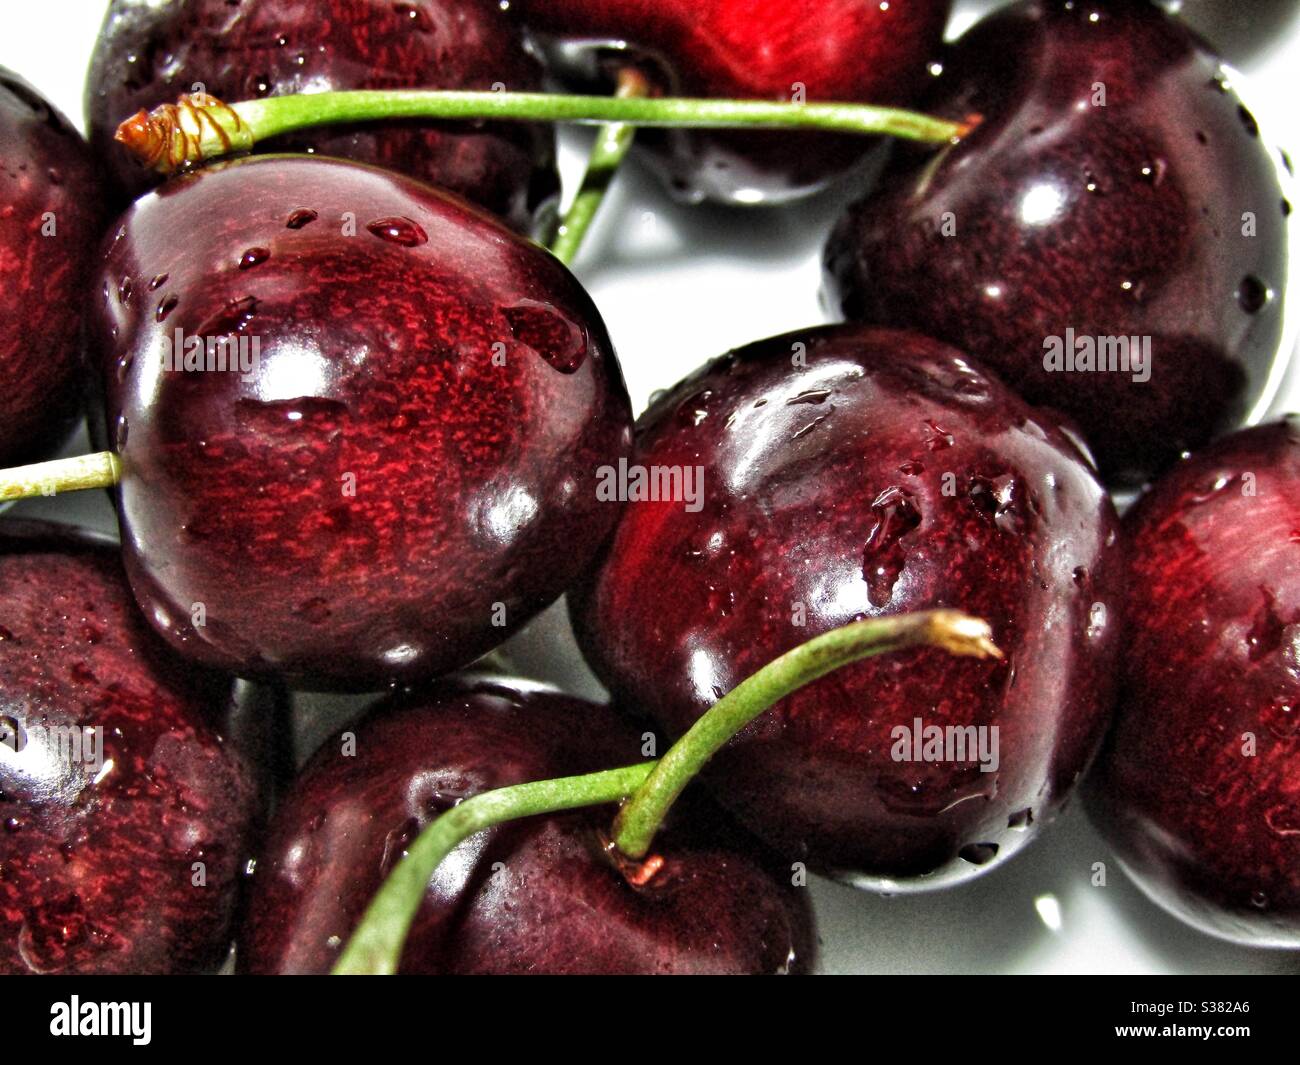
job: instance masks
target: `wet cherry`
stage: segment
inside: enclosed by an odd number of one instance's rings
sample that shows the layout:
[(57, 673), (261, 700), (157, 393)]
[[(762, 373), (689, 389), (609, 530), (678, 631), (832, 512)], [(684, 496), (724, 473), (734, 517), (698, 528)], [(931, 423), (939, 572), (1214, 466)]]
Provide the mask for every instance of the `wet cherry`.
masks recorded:
[[(703, 805), (687, 801), (654, 844), (665, 865), (647, 882), (633, 887), (606, 854), (600, 832), (610, 827), (611, 808), (535, 817), (486, 830), (461, 844), (435, 873), (407, 940), (400, 970), (410, 973), (568, 974), (774, 973), (806, 970), (812, 961), (813, 935), (804, 892), (789, 885), (789, 874)], [(602, 706), (513, 684), (452, 680), (423, 695), (398, 699), (324, 744), (278, 812), (256, 869), (251, 907), (238, 949), (240, 968), (255, 973), (328, 972), (380, 882), (423, 826), (459, 800), (498, 787), (644, 761), (641, 732)]]
[(1129, 583), (1134, 608), (1129, 613), (1122, 693), (1117, 723), (1088, 786), (1089, 806), (1124, 867), (1148, 895), (1166, 909), (1208, 933), (1253, 945), (1300, 947), (1300, 679), (1300, 422), (1294, 418), (1234, 434), (1177, 465), (1125, 517), (1131, 544)]
[(230, 685), (174, 658), (138, 616), (112, 543), (64, 527), (5, 520), (0, 541), (0, 973), (176, 973), (214, 969), (226, 956), (255, 806), (255, 789), (241, 759), (212, 726)]
[[(1121, 612), (1117, 517), (1088, 464), (1052, 416), (1027, 405), (960, 352), (914, 333), (834, 326), (765, 340), (709, 364), (657, 400), (640, 420), (634, 463), (659, 490), (629, 504), (599, 563), (570, 599), (579, 642), (596, 672), (620, 701), (648, 712), (673, 736), (682, 734), (716, 699), (761, 665), (819, 633), (856, 619), (943, 606), (987, 619), (1006, 660), (978, 664), (924, 648), (848, 666), (779, 702), (719, 754), (703, 775), (721, 802), (778, 851), (811, 867), (886, 891), (929, 887), (967, 878), (1014, 853), (1056, 814), (1096, 749), (1109, 715)], [(671, 485), (702, 476), (704, 491), (686, 503)]]
[(173, 646), (202, 662), (243, 675), (273, 675), (303, 687), (370, 689), (447, 672), (491, 648), (564, 591), (589, 560), (616, 517), (618, 506), (596, 499), (597, 470), (627, 454), (632, 430), (628, 399), (604, 326), (585, 292), (555, 258), (454, 197), (376, 167), (299, 156), (256, 156), (182, 177), (134, 204), (110, 238), (100, 277), (92, 337), (108, 383), (108, 418), (121, 459), (120, 511), (126, 567), (146, 617)]
[(46, 457), (68, 436), (78, 412), (81, 381), (81, 312), (88, 302), (88, 280), (100, 231), (100, 183), (88, 146), (62, 115), (18, 76), (0, 67), (0, 463), (8, 465)]
[[(327, 0), (284, 0), (233, 4), (225, 0), (183, 0), (165, 5), (143, 0), (113, 0), (99, 38), (88, 81), (87, 112), (92, 141), (121, 188), (136, 196), (159, 180), (135, 164), (112, 140), (118, 123), (139, 110), (172, 102), (198, 85), (228, 102), (294, 93), (375, 88), (429, 88), (491, 90), (497, 83), (522, 92), (541, 88), (540, 68), (495, 0)], [(537, 211), (558, 194), (553, 132), (547, 127), (516, 124), (479, 125), (404, 122), (316, 130), (268, 142), (265, 151), (308, 151), (378, 164), (451, 189), (494, 211), (521, 232), (531, 228)]]
[[(995, 11), (956, 43), (920, 109), (951, 118), (978, 112), (985, 120), (968, 138), (938, 156), (902, 151), (875, 193), (850, 209), (831, 238), (826, 255), (830, 299), (851, 319), (921, 329), (981, 358), (1031, 401), (1064, 410), (1080, 424), (1108, 481), (1137, 483), (1259, 408), (1275, 387), (1286, 273), (1286, 204), (1273, 159), (1217, 57), (1179, 22), (1152, 4), (1026, 0)], [(1144, 367), (1133, 364), (1130, 350), (1150, 347)]]
[[(513, 5), (530, 28), (573, 47), (554, 49), (562, 69), (575, 76), (631, 61), (647, 67), (661, 91), (679, 95), (738, 98), (856, 101), (885, 105), (908, 105), (924, 83), (927, 62), (938, 52), (951, 0), (895, 0), (891, 3), (864, 3), (859, 0), (821, 0), (794, 5), (782, 0), (717, 0), (704, 4), (673, 0), (525, 0)], [(867, 149), (860, 139), (777, 133), (702, 133), (680, 130), (664, 135), (643, 131), (639, 142), (652, 146), (656, 165), (680, 194), (745, 204), (782, 201), (813, 192), (858, 160)], [(617, 43), (614, 51), (586, 48), (584, 44)]]

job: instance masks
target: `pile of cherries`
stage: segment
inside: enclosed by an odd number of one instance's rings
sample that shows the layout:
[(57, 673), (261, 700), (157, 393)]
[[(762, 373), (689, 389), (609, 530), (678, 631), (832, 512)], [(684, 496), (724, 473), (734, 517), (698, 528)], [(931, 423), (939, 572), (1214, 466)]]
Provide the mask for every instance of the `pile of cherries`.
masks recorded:
[[(1127, 871), (1155, 901), (1203, 930), (1244, 943), (1300, 948), (1300, 421), (1242, 427), (1270, 402), (1282, 372), (1289, 204), (1275, 157), (1212, 50), (1156, 4), (1134, 0), (1015, 0), (945, 46), (948, 0), (820, 1), (479, 0), (112, 0), (89, 75), (87, 143), (27, 82), (0, 70), (0, 464), (50, 458), (83, 413), (119, 462), (120, 547), (71, 528), (0, 518), (0, 973), (175, 972), (218, 968), (233, 942), (242, 972), (329, 972), (379, 887), (423, 828), (470, 795), (642, 761), (655, 731), (676, 740), (740, 681), (789, 650), (849, 622), (944, 607), (984, 618), (1004, 657), (981, 662), (919, 647), (840, 668), (781, 700), (718, 753), (656, 838), (654, 868), (624, 862), (608, 845), (609, 806), (531, 817), (473, 835), (430, 879), (400, 960), (405, 972), (800, 973), (816, 961), (805, 869), (890, 894), (959, 884), (1007, 860), (1049, 824), (1085, 775), (1088, 809)], [(844, 320), (757, 342), (717, 358), (656, 398), (636, 422), (601, 313), (568, 269), (530, 238), (557, 209), (554, 130), (547, 124), (387, 121), (294, 134), (158, 184), (112, 142), (119, 121), (199, 85), (226, 101), (365, 87), (540, 90), (547, 79), (602, 92), (633, 65), (659, 95), (862, 101), (979, 123), (942, 147), (783, 131), (645, 130), (637, 147), (682, 197), (773, 205), (817, 192), (884, 149), (891, 160), (829, 234), (825, 294)], [(612, 706), (465, 669), (566, 592), (577, 638)], [(285, 780), (274, 759), (284, 690), (388, 693)], [(1070, 336), (1150, 338), (1149, 374), (1049, 369), (1044, 341)], [(998, 734), (998, 765), (896, 757), (896, 728), (917, 722)], [(705, 470), (700, 501), (604, 498), (602, 470)], [(172, 372), (164, 360), (188, 336), (257, 344), (248, 372)], [(1146, 489), (1122, 521), (1107, 489)], [(65, 758), (71, 737), (103, 758)]]

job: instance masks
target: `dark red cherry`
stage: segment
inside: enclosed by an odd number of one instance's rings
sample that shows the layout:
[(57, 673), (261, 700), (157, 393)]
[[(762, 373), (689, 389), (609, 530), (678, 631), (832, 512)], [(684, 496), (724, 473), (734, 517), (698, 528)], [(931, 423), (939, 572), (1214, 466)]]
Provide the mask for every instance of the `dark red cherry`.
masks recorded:
[(175, 659), (141, 621), (133, 604), (114, 544), (64, 527), (6, 520), (0, 528), (0, 973), (175, 973), (214, 969), (227, 955), (242, 868), (247, 859), (255, 792), (242, 760), (212, 727), (229, 685)]
[[(160, 180), (137, 165), (112, 139), (118, 123), (137, 111), (174, 101), (197, 85), (227, 102), (296, 93), (360, 89), (434, 88), (490, 91), (497, 83), (518, 91), (540, 89), (540, 68), (495, 0), (270, 0), (236, 3), (225, 0), (180, 0), (162, 6), (150, 0), (113, 0), (97, 43), (87, 85), (86, 104), (91, 140), (122, 189), (134, 197)], [(306, 151), (378, 164), (451, 189), (494, 211), (519, 231), (529, 230), (538, 210), (559, 194), (553, 133), (549, 127), (509, 124), (406, 122), (323, 128), (265, 142), (258, 151)]]
[(81, 313), (86, 304), (94, 249), (100, 235), (100, 185), (88, 146), (67, 120), (30, 85), (11, 72), (0, 67), (0, 466), (48, 457), (66, 438), (79, 412), (82, 331)]
[[(855, 101), (898, 106), (909, 104), (925, 82), (927, 61), (936, 56), (951, 6), (950, 0), (894, 0), (889, 4), (858, 0), (822, 0), (794, 5), (786, 0), (716, 0), (704, 4), (678, 0), (519, 0), (513, 5), (529, 27), (567, 46), (555, 49), (561, 68), (574, 77), (631, 61), (648, 68), (661, 92), (705, 97)], [(867, 149), (860, 138), (761, 132), (701, 133), (681, 130), (666, 134), (643, 131), (638, 142), (652, 146), (654, 162), (679, 194), (745, 204), (782, 201), (809, 194), (860, 159)], [(594, 52), (582, 44), (604, 45)]]
[(1128, 629), (1120, 707), (1115, 727), (1087, 787), (1092, 814), (1129, 875), (1159, 905), (1208, 933), (1248, 944), (1300, 948), (1300, 422), (1294, 418), (1234, 434), (1177, 465), (1125, 517), (1130, 540)]
[[(467, 840), (437, 869), (412, 927), (400, 967), (407, 973), (569, 974), (772, 973), (802, 971), (810, 965), (814, 939), (804, 893), (789, 886), (790, 870), (775, 865), (712, 812), (687, 799), (654, 844), (666, 863), (645, 885), (633, 887), (605, 853), (600, 832), (609, 828), (614, 811), (608, 808), (526, 819), (490, 829)], [(280, 809), (256, 868), (252, 900), (237, 954), (241, 968), (254, 973), (319, 973), (328, 971), (384, 877), (424, 825), (463, 798), (498, 787), (642, 762), (644, 737), (607, 708), (568, 697), (501, 683), (452, 680), (424, 695), (391, 703), (323, 745)]]
[[(665, 394), (641, 417), (633, 465), (659, 487), (659, 501), (635, 497), (629, 466), (629, 504), (598, 565), (570, 599), (579, 642), (597, 674), (621, 701), (644, 710), (676, 737), (717, 699), (769, 660), (822, 632), (854, 620), (938, 607), (958, 608), (988, 620), (1006, 660), (981, 664), (922, 648), (846, 667), (778, 703), (719, 754), (704, 773), (719, 801), (780, 852), (825, 872), (891, 892), (966, 879), (1014, 853), (1054, 816), (1093, 755), (1109, 715), (1121, 609), (1116, 515), (1090, 468), (1054, 418), (1030, 407), (958, 351), (916, 334), (847, 326), (809, 330), (760, 342), (712, 362)], [(703, 493), (663, 492), (699, 468)], [(932, 728), (971, 730), (944, 734), (935, 748)]]
[[(1152, 4), (1027, 0), (992, 13), (958, 42), (921, 108), (950, 118), (980, 112), (985, 122), (961, 143), (938, 155), (903, 152), (876, 192), (850, 209), (830, 239), (826, 255), (829, 297), (849, 318), (926, 331), (979, 357), (1031, 401), (1060, 408), (1079, 422), (1108, 481), (1136, 483), (1259, 409), (1274, 391), (1286, 274), (1286, 217), (1290, 209), (1254, 119), (1234, 91), (1218, 57), (1179, 22)], [(1105, 372), (1087, 360), (1089, 344), (1104, 346)], [(1143, 369), (1124, 355), (1149, 343), (1150, 358)], [(1085, 356), (1073, 371), (1060, 369), (1065, 352)]]
[(273, 675), (303, 687), (368, 689), (448, 672), (490, 649), (563, 592), (588, 562), (616, 518), (617, 506), (597, 500), (597, 470), (627, 454), (632, 431), (628, 397), (604, 325), (587, 295), (557, 259), (458, 199), (391, 172), (336, 160), (257, 156), (204, 168), (135, 203), (110, 239), (101, 273), (93, 339), (108, 380), (108, 420), (124, 465), (119, 504), (127, 572), (147, 618), (183, 654), (240, 675)]

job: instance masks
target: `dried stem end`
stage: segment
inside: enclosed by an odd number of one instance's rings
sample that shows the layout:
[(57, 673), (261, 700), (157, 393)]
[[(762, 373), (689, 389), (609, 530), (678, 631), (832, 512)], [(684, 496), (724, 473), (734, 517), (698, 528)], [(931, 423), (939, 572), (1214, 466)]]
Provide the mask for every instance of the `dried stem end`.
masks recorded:
[(199, 163), (208, 158), (251, 148), (254, 141), (251, 130), (233, 107), (206, 93), (183, 94), (175, 104), (164, 104), (149, 112), (142, 110), (119, 125), (115, 137), (146, 167), (166, 175)]

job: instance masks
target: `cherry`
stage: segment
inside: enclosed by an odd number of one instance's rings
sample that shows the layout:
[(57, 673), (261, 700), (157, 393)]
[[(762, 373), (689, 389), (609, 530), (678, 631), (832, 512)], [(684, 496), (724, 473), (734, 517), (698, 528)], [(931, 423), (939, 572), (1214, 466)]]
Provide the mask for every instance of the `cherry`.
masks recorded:
[[(782, 870), (703, 805), (685, 802), (655, 845), (665, 864), (645, 883), (633, 884), (608, 856), (599, 833), (614, 816), (609, 807), (536, 817), (491, 828), (464, 842), (434, 874), (406, 941), (400, 971), (412, 973), (772, 973), (807, 969), (814, 943), (807, 903)], [(255, 872), (252, 899), (238, 948), (239, 967), (253, 973), (318, 973), (328, 971), (383, 878), (425, 824), (469, 795), (512, 784), (588, 772), (643, 760), (641, 731), (600, 705), (508, 683), (454, 679), (427, 693), (394, 699), (320, 749), (277, 814)]]
[(99, 179), (87, 145), (65, 118), (30, 85), (11, 72), (0, 67), (0, 294), (0, 464), (18, 463), (45, 456), (64, 441), (76, 421), (82, 333), (79, 313), (99, 231), (98, 199)]
[[(842, 325), (765, 340), (716, 360), (659, 398), (640, 419), (633, 465), (659, 484), (699, 467), (705, 482), (697, 499), (630, 502), (599, 562), (569, 599), (579, 642), (595, 671), (619, 701), (646, 711), (673, 736), (681, 735), (719, 696), (764, 663), (815, 635), (853, 620), (945, 606), (986, 619), (1006, 660), (972, 664), (927, 647), (845, 667), (788, 697), (746, 728), (703, 772), (719, 800), (770, 845), (818, 870), (889, 891), (928, 887), (969, 877), (1014, 853), (1055, 815), (1096, 749), (1110, 710), (1120, 611), (1117, 517), (1089, 466), (1054, 418), (1029, 406), (955, 349), (912, 333)], [(924, 746), (928, 728), (969, 725), (967, 757), (931, 761)]]
[(211, 720), (228, 685), (174, 659), (138, 618), (112, 542), (65, 527), (6, 520), (0, 533), (0, 915), (0, 973), (171, 973), (213, 969), (226, 957), (256, 794), (242, 761), (214, 729)]
[[(994, 12), (958, 41), (921, 108), (944, 117), (979, 112), (984, 123), (940, 157), (903, 152), (876, 192), (849, 209), (826, 247), (828, 294), (849, 318), (923, 330), (980, 357), (1032, 402), (1058, 407), (1078, 421), (1110, 482), (1135, 484), (1264, 405), (1272, 391), (1286, 273), (1285, 230), (1289, 208), (1255, 122), (1232, 88), (1217, 56), (1178, 21), (1151, 4), (1028, 0)], [(1064, 347), (1071, 338), (1149, 338), (1151, 361), (1139, 372), (1058, 371), (1048, 364), (1053, 337)]]
[[(522, 92), (540, 88), (542, 71), (494, 0), (328, 0), (285, 0), (233, 4), (225, 0), (187, 0), (161, 5), (145, 0), (113, 0), (98, 41), (88, 80), (87, 111), (92, 142), (122, 189), (135, 197), (159, 179), (134, 164), (113, 141), (117, 124), (137, 110), (173, 101), (200, 83), (211, 93), (231, 101), (294, 93), (373, 88), (433, 88), (490, 90), (497, 83)], [(475, 125), (404, 122), (317, 129), (270, 141), (265, 151), (306, 151), (375, 163), (451, 189), (492, 210), (521, 232), (529, 230), (538, 212), (558, 195), (553, 133), (548, 126), (515, 124)]]
[(1174, 467), (1125, 517), (1131, 545), (1129, 585), (1132, 602), (1118, 721), (1087, 788), (1091, 812), (1126, 870), (1155, 902), (1206, 932), (1247, 944), (1300, 947), (1300, 687), (1296, 662), (1300, 638), (1300, 423), (1294, 418), (1231, 435)]
[[(530, 28), (564, 44), (617, 44), (617, 62), (645, 65), (663, 91), (679, 95), (790, 100), (802, 92), (808, 100), (858, 101), (886, 105), (907, 105), (923, 85), (927, 61), (938, 52), (951, 0), (896, 0), (886, 5), (855, 0), (822, 0), (795, 6), (783, 0), (716, 0), (707, 4), (671, 0), (524, 0), (513, 5)], [(668, 134), (643, 131), (638, 140), (652, 146), (656, 165), (680, 194), (740, 203), (777, 202), (812, 193), (864, 155), (864, 141), (829, 136), (745, 132), (702, 133), (679, 129)], [(558, 48), (561, 66), (576, 78), (593, 66), (591, 49)]]
[[(108, 244), (91, 329), (107, 378), (107, 411), (122, 463), (119, 503), (126, 568), (145, 615), (173, 647), (202, 662), (245, 676), (279, 676), (300, 687), (370, 689), (450, 671), (490, 649), (563, 592), (585, 566), (616, 519), (618, 507), (597, 499), (598, 469), (627, 455), (632, 422), (625, 387), (599, 314), (573, 277), (547, 253), (459, 200), (400, 175), (344, 161), (295, 156), (255, 156), (205, 168), (168, 184), (130, 208)], [(227, 363), (248, 370), (215, 369), (193, 340), (226, 341)], [(193, 347), (193, 363), (163, 364), (166, 347), (180, 352)]]

